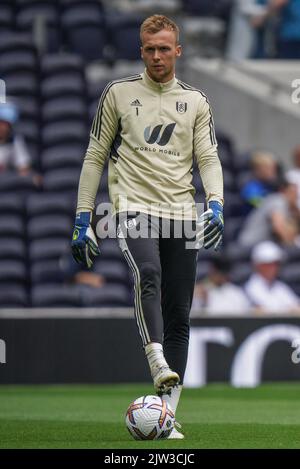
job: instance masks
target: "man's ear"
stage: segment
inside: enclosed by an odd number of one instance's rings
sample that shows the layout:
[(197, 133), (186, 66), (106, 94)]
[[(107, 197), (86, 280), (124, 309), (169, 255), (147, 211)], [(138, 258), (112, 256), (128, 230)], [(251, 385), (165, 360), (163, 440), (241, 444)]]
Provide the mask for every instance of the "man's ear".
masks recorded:
[(140, 47), (141, 57), (143, 60), (143, 47)]
[(176, 45), (176, 49), (175, 53), (176, 57), (180, 57), (182, 53), (182, 47), (183, 46), (179, 45), (177, 47)]

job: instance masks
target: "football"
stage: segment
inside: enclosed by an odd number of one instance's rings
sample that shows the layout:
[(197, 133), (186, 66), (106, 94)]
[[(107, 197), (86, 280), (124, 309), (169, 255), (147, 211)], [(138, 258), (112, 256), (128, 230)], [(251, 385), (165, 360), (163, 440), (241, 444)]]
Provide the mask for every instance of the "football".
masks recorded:
[(146, 395), (138, 398), (131, 403), (128, 408), (126, 414), (126, 418), (125, 420), (127, 429), (134, 439), (139, 440), (148, 440), (165, 439), (169, 436), (175, 425), (175, 417), (173, 412), (169, 405), (163, 400), (160, 397), (152, 395)]

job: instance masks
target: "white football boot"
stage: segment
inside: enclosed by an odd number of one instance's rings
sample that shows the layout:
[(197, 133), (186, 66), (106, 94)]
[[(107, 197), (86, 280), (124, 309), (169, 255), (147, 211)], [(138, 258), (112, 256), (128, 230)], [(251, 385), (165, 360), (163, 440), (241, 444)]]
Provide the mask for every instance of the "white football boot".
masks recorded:
[(171, 370), (166, 361), (164, 357), (162, 345), (159, 343), (150, 343), (145, 346), (145, 351), (154, 385), (156, 391), (159, 395), (165, 393), (169, 393), (173, 387), (179, 383), (180, 379), (179, 375), (175, 372)]
[(173, 429), (169, 436), (168, 435), (167, 439), (184, 439), (185, 437), (182, 433), (177, 430), (177, 428), (181, 429), (181, 424), (178, 424), (180, 423), (176, 421)]

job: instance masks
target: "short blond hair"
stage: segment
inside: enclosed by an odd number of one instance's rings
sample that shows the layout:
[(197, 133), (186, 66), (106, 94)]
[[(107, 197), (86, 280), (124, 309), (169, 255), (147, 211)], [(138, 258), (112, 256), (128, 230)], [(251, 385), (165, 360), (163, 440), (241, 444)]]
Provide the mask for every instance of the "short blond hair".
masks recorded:
[(164, 29), (174, 32), (176, 37), (176, 42), (178, 45), (179, 39), (179, 28), (177, 24), (166, 16), (162, 15), (155, 14), (145, 19), (140, 28), (140, 38), (142, 43), (142, 35), (145, 31), (151, 34), (154, 34)]

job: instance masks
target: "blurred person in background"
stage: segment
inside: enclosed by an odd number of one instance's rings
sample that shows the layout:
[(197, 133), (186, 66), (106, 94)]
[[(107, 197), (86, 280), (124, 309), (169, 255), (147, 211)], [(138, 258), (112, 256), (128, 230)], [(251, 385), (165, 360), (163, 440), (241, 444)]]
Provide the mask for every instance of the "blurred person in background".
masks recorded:
[(31, 166), (31, 158), (24, 139), (15, 129), (15, 125), (18, 120), (18, 110), (15, 104), (7, 102), (7, 103), (0, 104), (0, 173), (6, 171), (12, 170), (17, 172), (20, 176), (27, 176), (32, 177), (33, 183), (38, 187), (41, 183), (41, 176), (32, 171)]
[(197, 310), (210, 316), (215, 315), (236, 315), (238, 316), (247, 314), (250, 309), (250, 303), (245, 294), (242, 288), (231, 282), (230, 277), (230, 272), (231, 264), (228, 258), (223, 256), (221, 257), (216, 257), (212, 260), (208, 276), (204, 279), (196, 283), (192, 306), (192, 310), (196, 311)]
[(257, 4), (261, 5), (265, 10), (252, 18), (252, 26), (256, 28), (257, 38), (257, 44), (256, 51), (254, 55), (255, 58), (264, 58), (271, 57), (283, 59), (296, 59), (300, 58), (300, 0), (256, 0)]
[(284, 259), (284, 252), (279, 246), (271, 241), (264, 241), (253, 248), (251, 256), (253, 265), (254, 272), (244, 286), (245, 292), (252, 306), (253, 310), (256, 314), (300, 314), (300, 299), (288, 285), (278, 279), (281, 264)]
[(238, 239), (238, 243), (245, 247), (252, 247), (263, 241), (272, 240), (284, 246), (300, 246), (299, 242), (300, 214), (299, 209), (297, 204), (298, 198), (297, 186), (293, 183), (281, 177), (278, 183), (278, 192), (271, 194), (264, 198), (260, 206), (252, 211), (247, 217)]
[(61, 257), (59, 264), (60, 270), (62, 277), (62, 281), (68, 284), (72, 284), (91, 287), (92, 288), (99, 288), (105, 285), (106, 281), (104, 277), (98, 273), (88, 268), (83, 265), (77, 263), (73, 258), (69, 252)]
[(294, 167), (287, 171), (286, 175), (287, 179), (297, 185), (298, 195), (298, 207), (300, 210), (300, 145), (297, 145), (293, 152), (293, 159)]
[(238, 61), (247, 59), (253, 56), (254, 51), (257, 49), (257, 33), (255, 25), (255, 19), (263, 17), (266, 13), (267, 9), (266, 5), (257, 3), (257, 0), (235, 0), (231, 16), (226, 55), (227, 59), (234, 61)]
[(276, 184), (278, 180), (278, 166), (275, 158), (272, 153), (261, 151), (257, 151), (252, 154), (251, 161), (252, 178), (245, 183), (241, 191), (241, 196), (245, 203), (245, 214), (249, 213), (252, 209), (260, 206), (264, 198), (276, 190)]

